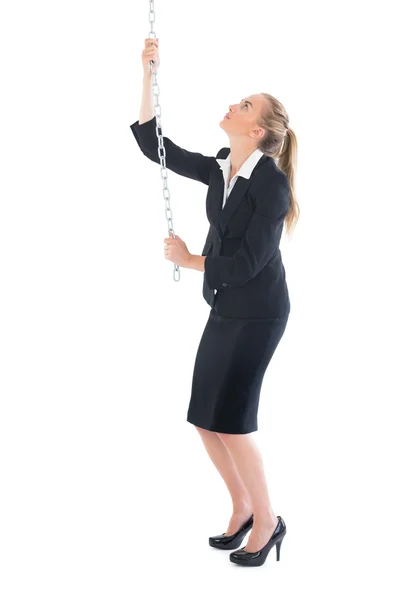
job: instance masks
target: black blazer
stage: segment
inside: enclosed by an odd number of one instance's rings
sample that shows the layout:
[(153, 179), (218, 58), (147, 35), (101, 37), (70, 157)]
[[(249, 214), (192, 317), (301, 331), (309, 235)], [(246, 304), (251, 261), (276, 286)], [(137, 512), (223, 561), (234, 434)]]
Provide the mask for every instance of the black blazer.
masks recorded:
[[(167, 137), (163, 135), (165, 151), (165, 161), (167, 168), (178, 174), (206, 184), (208, 188), (206, 199), (206, 212), (210, 226), (202, 253), (206, 257), (203, 279), (203, 297), (219, 316), (238, 318), (263, 318), (287, 316), (291, 310), (284, 268), (279, 247), (285, 216), (289, 208), (289, 185), (287, 177), (278, 167), (274, 159), (265, 155), (260, 158), (249, 179), (239, 176), (222, 210), (224, 186), (224, 177), (216, 158), (226, 158), (230, 151), (228, 147), (221, 148), (215, 157), (188, 151), (176, 145)], [(138, 121), (129, 126), (143, 154), (154, 162), (160, 164), (156, 131), (156, 116), (140, 125)]]

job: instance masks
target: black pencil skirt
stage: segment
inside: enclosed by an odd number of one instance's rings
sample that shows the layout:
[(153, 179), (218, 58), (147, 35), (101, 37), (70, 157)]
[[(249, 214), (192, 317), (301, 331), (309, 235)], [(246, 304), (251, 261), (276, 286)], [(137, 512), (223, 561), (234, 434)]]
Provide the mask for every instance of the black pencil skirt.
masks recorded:
[(195, 361), (190, 401), (187, 413), (187, 421), (204, 429), (221, 433), (244, 434), (258, 430), (257, 416), (261, 386), (266, 369), (285, 330), (289, 315), (282, 317), (260, 319), (230, 318), (218, 316), (212, 308), (200, 341)]

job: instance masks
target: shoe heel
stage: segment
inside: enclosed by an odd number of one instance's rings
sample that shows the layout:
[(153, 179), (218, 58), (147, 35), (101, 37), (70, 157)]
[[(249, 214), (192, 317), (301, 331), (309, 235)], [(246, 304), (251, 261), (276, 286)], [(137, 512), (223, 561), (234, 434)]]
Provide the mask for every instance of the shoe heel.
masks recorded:
[(280, 559), (280, 550), (283, 539), (281, 539), (281, 540), (277, 542), (276, 547), (276, 560), (279, 561)]

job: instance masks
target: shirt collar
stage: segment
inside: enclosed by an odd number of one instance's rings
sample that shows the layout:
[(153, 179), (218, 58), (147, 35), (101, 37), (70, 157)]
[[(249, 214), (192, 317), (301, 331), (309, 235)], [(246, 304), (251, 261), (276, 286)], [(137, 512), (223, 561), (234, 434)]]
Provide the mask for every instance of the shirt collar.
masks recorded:
[[(238, 172), (236, 173), (235, 177), (241, 176), (248, 179), (251, 175), (256, 165), (264, 153), (260, 150), (257, 147), (249, 156), (240, 168)], [(216, 159), (219, 165), (220, 165), (220, 169), (224, 171), (224, 176), (230, 172), (231, 169), (230, 152), (225, 159)]]

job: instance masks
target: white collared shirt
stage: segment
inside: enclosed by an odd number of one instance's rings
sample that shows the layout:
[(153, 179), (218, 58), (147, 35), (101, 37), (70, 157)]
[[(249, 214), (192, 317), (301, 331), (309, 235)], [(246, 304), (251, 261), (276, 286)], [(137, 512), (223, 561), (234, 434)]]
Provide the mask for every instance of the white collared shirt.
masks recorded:
[(222, 208), (224, 207), (226, 200), (229, 196), (236, 181), (239, 176), (250, 178), (251, 174), (259, 160), (263, 156), (263, 152), (257, 148), (249, 156), (232, 179), (228, 187), (227, 183), (231, 170), (231, 165), (230, 154), (224, 159), (216, 159), (220, 166), (220, 168), (223, 172), (224, 180), (225, 182)]

